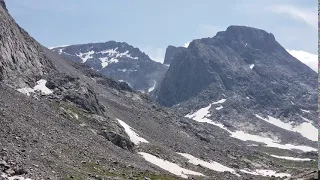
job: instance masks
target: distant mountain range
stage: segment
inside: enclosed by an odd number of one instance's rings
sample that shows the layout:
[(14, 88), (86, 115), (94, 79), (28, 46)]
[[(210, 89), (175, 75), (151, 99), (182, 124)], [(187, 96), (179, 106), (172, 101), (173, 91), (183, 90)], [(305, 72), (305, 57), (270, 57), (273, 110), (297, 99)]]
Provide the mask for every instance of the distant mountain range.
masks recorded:
[(140, 91), (144, 93), (149, 93), (154, 90), (156, 86), (160, 83), (161, 79), (164, 75), (168, 68), (168, 67), (160, 63), (151, 60), (149, 56), (139, 50), (139, 49), (127, 44), (113, 41), (102, 43), (94, 43), (79, 45), (74, 45), (59, 47), (51, 48), (51, 50), (57, 52), (63, 57), (70, 60), (77, 62), (83, 63), (104, 75), (119, 81), (128, 83), (130, 87), (136, 90)]
[[(300, 179), (312, 178), (317, 170), (317, 128), (317, 74), (285, 51), (272, 34), (255, 28), (239, 26), (231, 26), (225, 31), (218, 33), (215, 37), (195, 40), (186, 48), (171, 48), (174, 52), (168, 53), (167, 65), (154, 62), (140, 50), (125, 43), (111, 42), (57, 47), (51, 50), (44, 47), (35, 40), (16, 23), (7, 10), (4, 1), (0, 0), (0, 57), (1, 61), (0, 102), (0, 179), (10, 180), (17, 179), (27, 180), (48, 179), (124, 179), (201, 179), (205, 180), (220, 179), (224, 180), (285, 178)], [(135, 91), (140, 90), (146, 94)]]

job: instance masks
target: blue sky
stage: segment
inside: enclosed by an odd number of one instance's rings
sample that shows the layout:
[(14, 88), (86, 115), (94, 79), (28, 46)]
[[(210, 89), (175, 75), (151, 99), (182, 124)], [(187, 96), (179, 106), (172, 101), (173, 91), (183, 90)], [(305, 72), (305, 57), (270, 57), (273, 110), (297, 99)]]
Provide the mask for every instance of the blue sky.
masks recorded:
[(41, 43), (47, 47), (62, 45), (79, 44), (93, 42), (102, 42), (112, 40), (126, 42), (141, 49), (151, 56), (155, 61), (163, 61), (165, 49), (168, 45), (182, 46), (187, 42), (197, 38), (212, 37), (219, 31), (225, 30), (230, 25), (245, 25), (263, 29), (274, 34), (277, 40), (287, 49), (317, 54), (317, 27), (317, 2), (310, 0), (218, 0), (203, 0), (199, 1), (189, 0), (119, 0), (115, 1), (107, 0), (30, 0), (26, 1), (16, 0), (6, 0), (7, 6), (11, 14), (19, 24)]

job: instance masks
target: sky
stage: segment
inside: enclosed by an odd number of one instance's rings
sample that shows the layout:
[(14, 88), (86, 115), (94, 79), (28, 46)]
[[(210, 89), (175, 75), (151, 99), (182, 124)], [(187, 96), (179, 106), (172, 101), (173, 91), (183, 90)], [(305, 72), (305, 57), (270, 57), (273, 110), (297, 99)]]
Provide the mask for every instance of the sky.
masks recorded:
[(42, 44), (48, 47), (63, 45), (81, 44), (113, 40), (127, 43), (139, 48), (150, 56), (154, 61), (163, 62), (165, 50), (168, 45), (183, 46), (194, 39), (213, 37), (219, 31), (224, 31), (229, 25), (243, 25), (263, 29), (274, 34), (278, 42), (292, 54), (315, 70), (317, 65), (317, 47), (318, 35), (317, 2), (312, 0), (227, 0), (223, 1), (205, 0), (198, 1), (190, 0), (119, 0), (115, 1), (107, 0), (30, 0), (26, 1), (16, 0), (6, 0), (7, 7), (14, 18), (27, 32)]

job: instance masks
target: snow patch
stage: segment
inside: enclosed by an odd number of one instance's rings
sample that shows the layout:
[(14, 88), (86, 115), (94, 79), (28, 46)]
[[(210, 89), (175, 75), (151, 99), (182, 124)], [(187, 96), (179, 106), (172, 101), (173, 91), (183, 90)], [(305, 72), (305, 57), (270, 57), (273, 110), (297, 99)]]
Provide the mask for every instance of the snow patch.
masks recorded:
[(109, 60), (109, 57), (102, 57), (104, 58), (99, 58), (101, 62), (102, 67), (104, 68), (110, 64), (114, 63), (118, 63), (119, 61), (119, 60), (115, 58), (110, 58)]
[(141, 137), (135, 132), (133, 128), (132, 128), (127, 124), (121, 120), (119, 119), (117, 119), (117, 120), (121, 126), (125, 129), (125, 131), (129, 137), (132, 142), (136, 145), (138, 145), (140, 143), (150, 143), (147, 140)]
[(114, 48), (116, 49), (110, 49), (99, 52), (99, 53), (104, 54), (111, 54), (109, 55), (113, 54), (117, 54), (118, 53), (117, 50), (119, 48)]
[(250, 66), (250, 69), (253, 69), (255, 65), (254, 64), (250, 64), (249, 68)]
[(283, 178), (284, 177), (291, 177), (291, 175), (287, 173), (277, 173), (276, 171), (270, 170), (266, 170), (258, 169), (254, 171), (252, 171), (243, 169), (241, 170), (240, 171), (247, 174), (256, 175), (258, 175), (268, 177), (273, 177), (271, 176)]
[(231, 137), (244, 141), (251, 141), (263, 143), (268, 147), (272, 147), (282, 149), (291, 150), (295, 150), (293, 149), (304, 151), (304, 152), (317, 151), (317, 149), (307, 146), (303, 146), (288, 144), (280, 144), (280, 141), (274, 140), (270, 138), (264, 137), (257, 135), (253, 135), (246, 133), (242, 131), (237, 131), (235, 132), (227, 131), (231, 133)]
[(80, 53), (75, 55), (82, 59), (83, 63), (85, 63), (88, 59), (93, 58), (92, 56), (95, 52), (91, 50), (91, 51), (84, 53)]
[(114, 48), (116, 49), (109, 49), (99, 52), (96, 53), (107, 54), (109, 55), (109, 58), (113, 58), (111, 57), (117, 58), (126, 57), (137, 60), (139, 58), (137, 57), (132, 57), (129, 53), (129, 51), (124, 51), (126, 52), (120, 53), (118, 50), (117, 52), (118, 48)]
[(241, 175), (237, 174), (235, 170), (231, 168), (225, 166), (219, 163), (214, 161), (208, 162), (204, 161), (189, 154), (183, 153), (177, 153), (184, 157), (188, 159), (189, 160), (188, 162), (195, 165), (200, 165), (209, 169), (219, 172), (229, 172), (238, 176), (240, 176)]
[(292, 123), (292, 122), (287, 123), (283, 122), (279, 119), (273, 118), (275, 117), (268, 116), (268, 119), (262, 117), (256, 114), (256, 118), (257, 117), (269, 123), (279, 127), (286, 130), (299, 133), (306, 138), (311, 140), (314, 141), (318, 141), (318, 129), (311, 124), (313, 123), (310, 123), (304, 122), (297, 126), (293, 126)]
[(212, 103), (213, 105), (217, 104), (221, 104), (225, 102), (226, 100), (227, 99), (222, 99), (218, 101)]
[(2, 173), (1, 177), (4, 178), (8, 179), (9, 180), (31, 180), (33, 179), (23, 177), (21, 176), (10, 176), (6, 175), (8, 174)]
[[(210, 119), (207, 118), (210, 114), (209, 110), (214, 103), (218, 104), (218, 102), (221, 103), (225, 102), (225, 98), (221, 100), (208, 105), (207, 107), (202, 108), (195, 112), (191, 114), (187, 114), (185, 117), (192, 119), (198, 122), (211, 124), (221, 128), (222, 129), (230, 133), (230, 136), (237, 139), (244, 141), (250, 141), (259, 142), (264, 144), (268, 147), (272, 147), (281, 149), (294, 150), (294, 149), (299, 150), (306, 152), (313, 151), (317, 151), (317, 149), (307, 146), (303, 146), (288, 144), (280, 144), (280, 141), (272, 139), (267, 137), (263, 137), (258, 135), (254, 135), (240, 131), (235, 131), (233, 132), (227, 129), (223, 124), (215, 122)], [(306, 131), (307, 128), (311, 128), (310, 127), (309, 125), (302, 124), (304, 125), (298, 127), (300, 128), (299, 132)]]
[(150, 154), (142, 152), (137, 153), (141, 155), (142, 155), (145, 160), (167, 171), (171, 173), (181, 177), (184, 178), (188, 178), (187, 174), (188, 175), (205, 176), (201, 173), (193, 171), (183, 168), (176, 164), (159, 158)]
[(153, 86), (148, 89), (148, 91), (149, 93), (155, 89), (156, 85), (156, 81), (154, 79), (153, 82)]
[[(222, 125), (223, 124), (217, 123), (207, 118), (208, 117), (210, 112), (209, 111), (210, 107), (211, 109), (212, 104), (216, 103), (218, 102), (213, 102), (215, 103), (210, 104), (206, 107), (200, 109), (192, 114), (189, 114), (184, 117), (186, 117), (194, 120), (198, 122), (204, 123), (208, 123), (219, 127), (227, 131), (229, 130)], [(222, 102), (221, 99), (220, 102)]]
[(300, 110), (306, 113), (311, 113), (309, 112), (311, 111), (302, 109)]
[(318, 141), (318, 129), (313, 126), (312, 123), (304, 122), (302, 123), (298, 126), (296, 126), (293, 130), (299, 133), (303, 136), (313, 141)]
[(224, 106), (220, 106), (214, 109), (218, 110), (221, 110), (223, 107)]
[(33, 91), (40, 91), (44, 94), (51, 94), (52, 92), (52, 90), (51, 90), (45, 86), (45, 85), (47, 81), (47, 80), (42, 79), (38, 81), (37, 81), (36, 85), (33, 89), (35, 90)]
[(16, 90), (22, 93), (28, 95), (26, 96), (30, 96), (30, 93), (35, 93), (37, 91), (44, 95), (52, 94), (54, 92), (45, 86), (45, 85), (47, 81), (43, 79), (42, 79), (38, 81), (37, 80), (35, 87), (33, 88), (21, 88)]
[(270, 154), (270, 156), (281, 159), (284, 159), (294, 161), (312, 161), (312, 159), (308, 158), (299, 158), (293, 157), (283, 156), (279, 156)]

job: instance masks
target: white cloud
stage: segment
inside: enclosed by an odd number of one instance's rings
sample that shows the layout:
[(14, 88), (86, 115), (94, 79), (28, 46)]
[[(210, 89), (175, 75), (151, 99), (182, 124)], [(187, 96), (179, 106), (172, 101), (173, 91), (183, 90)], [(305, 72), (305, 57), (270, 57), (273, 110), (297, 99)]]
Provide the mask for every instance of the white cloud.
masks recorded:
[(147, 54), (151, 59), (157, 62), (163, 63), (164, 62), (165, 50), (166, 49), (160, 48), (145, 47), (140, 49)]
[(305, 64), (315, 71), (318, 72), (318, 55), (309, 53), (304, 51), (292, 50), (290, 50), (286, 49), (290, 54), (299, 60), (303, 63)]
[(317, 8), (303, 8), (297, 7), (290, 5), (275, 5), (277, 6), (272, 6), (271, 10), (276, 13), (281, 14), (286, 14), (290, 16), (290, 17), (303, 22), (314, 28), (318, 29), (318, 26), (317, 21), (318, 23), (317, 14)]
[(186, 42), (185, 44), (184, 42), (184, 47), (187, 48), (188, 48), (188, 47), (190, 43), (191, 42)]

